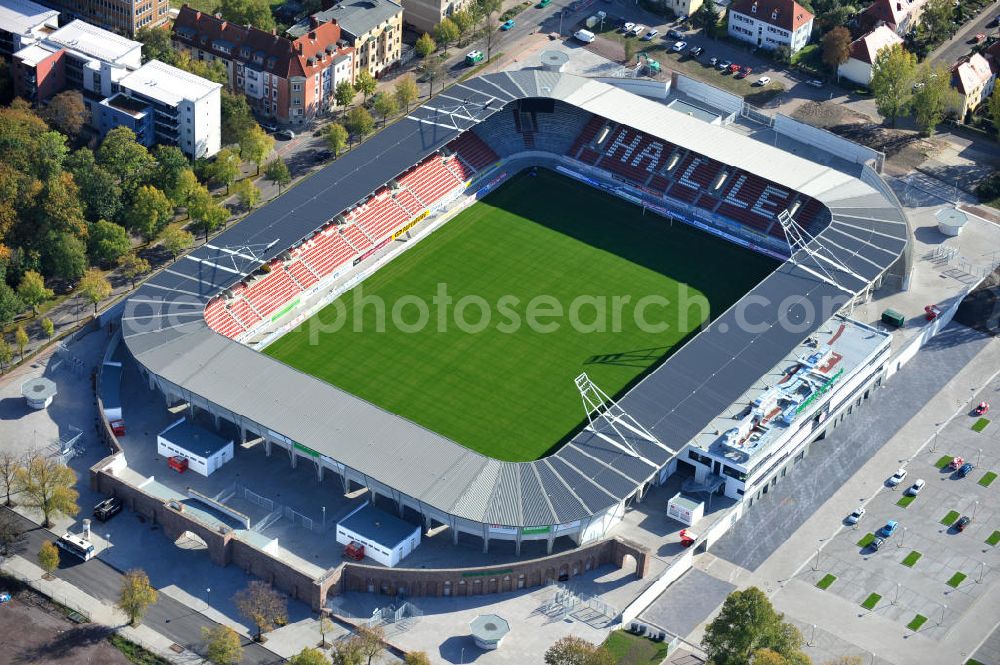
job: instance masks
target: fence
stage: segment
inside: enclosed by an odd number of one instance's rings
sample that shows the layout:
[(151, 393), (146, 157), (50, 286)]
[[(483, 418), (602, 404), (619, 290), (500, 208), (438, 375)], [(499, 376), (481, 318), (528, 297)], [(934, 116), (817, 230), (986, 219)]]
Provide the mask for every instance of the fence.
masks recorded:
[(302, 513), (257, 493), (244, 486), (237, 483), (232, 486), (231, 490), (224, 490), (223, 493), (228, 493), (264, 509), (268, 514), (253, 526), (253, 530), (260, 532), (272, 525), (280, 519), (285, 518), (295, 525), (303, 527), (311, 531), (320, 532), (325, 531), (325, 525)]
[(555, 594), (551, 602), (546, 605), (546, 613), (558, 619), (572, 616), (578, 620), (591, 625), (598, 625), (602, 627), (614, 622), (619, 613), (617, 608), (603, 601), (599, 597), (584, 593), (576, 593), (563, 584), (553, 582), (551, 586), (555, 587)]

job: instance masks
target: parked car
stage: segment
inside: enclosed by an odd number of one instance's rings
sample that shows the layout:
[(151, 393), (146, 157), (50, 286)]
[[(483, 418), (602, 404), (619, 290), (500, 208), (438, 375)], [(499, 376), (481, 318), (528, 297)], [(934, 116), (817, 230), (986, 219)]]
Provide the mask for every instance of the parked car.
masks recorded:
[(762, 87), (768, 85), (771, 81), (770, 77), (766, 76), (761, 76), (754, 84)]
[(906, 495), (913, 496), (917, 496), (925, 485), (924, 479), (918, 479), (903, 493)]
[(732, 64), (731, 61), (725, 60), (721, 60), (716, 64), (716, 68), (722, 71), (726, 71), (730, 66)]
[(703, 48), (698, 46), (690, 48), (688, 52), (691, 57), (696, 57), (700, 56), (703, 52)]
[(270, 121), (264, 121), (259, 123), (260, 127), (267, 132), (272, 133), (276, 132), (278, 129), (277, 125)]
[(847, 523), (853, 525), (858, 523), (862, 519), (866, 512), (865, 507), (860, 506), (847, 516)]
[(640, 24), (636, 24), (632, 29), (630, 33), (631, 35), (637, 37), (642, 34), (647, 30), (646, 26)]
[(742, 66), (737, 63), (732, 63), (729, 68), (729, 71), (734, 74), (740, 71)]
[(907, 473), (906, 469), (900, 468), (888, 479), (887, 483), (890, 487), (894, 487), (900, 484), (906, 477)]
[(805, 82), (809, 85), (816, 88), (822, 88), (824, 84), (822, 80), (818, 79), (812, 79)]
[(743, 66), (737, 74), (737, 77), (742, 79), (746, 77), (753, 72), (753, 68), (749, 66)]
[(964, 457), (959, 456), (955, 456), (949, 464), (949, 468), (953, 470), (957, 470), (962, 467), (965, 463)]
[(962, 516), (959, 520), (955, 522), (954, 526), (957, 531), (960, 532), (964, 531), (967, 526), (971, 523), (971, 518), (967, 516)]
[(595, 34), (587, 29), (582, 29), (574, 33), (574, 38), (579, 41), (586, 44), (592, 43), (595, 39)]
[(868, 546), (873, 551), (878, 551), (884, 543), (885, 539), (881, 537), (875, 537)]
[(500, 26), (500, 30), (504, 31), (508, 31), (515, 27), (516, 23), (515, 19), (508, 19)]
[(468, 66), (473, 66), (481, 62), (485, 59), (485, 54), (480, 50), (474, 50), (465, 55), (465, 64)]
[(644, 41), (650, 41), (656, 37), (660, 32), (656, 29), (650, 29), (641, 39)]
[(123, 506), (121, 499), (114, 497), (110, 497), (96, 504), (93, 510), (93, 514), (96, 519), (103, 522), (106, 521), (121, 511)]
[(967, 462), (958, 469), (956, 473), (957, 477), (961, 478), (965, 478), (975, 467), (971, 462)]
[(876, 534), (884, 538), (889, 538), (898, 530), (899, 526), (898, 522), (894, 520), (890, 520), (879, 530), (880, 531)]
[(990, 409), (990, 404), (985, 401), (981, 401), (974, 410), (974, 415), (980, 416), (986, 414)]
[(620, 29), (620, 33), (621, 32), (625, 34), (631, 33), (636, 24), (629, 22), (625, 22)]
[(709, 59), (709, 64), (714, 67), (715, 66), (719, 63), (719, 59), (717, 57), (713, 57)]
[(295, 138), (295, 132), (289, 129), (285, 129), (276, 133), (275, 136), (280, 139), (285, 140), (291, 140)]
[(677, 40), (683, 39), (683, 33), (676, 29), (669, 29), (667, 33), (667, 37)]
[(679, 41), (675, 43), (671, 46), (672, 51), (680, 53), (687, 47), (687, 43), (683, 41)]
[(544, 8), (548, 6), (550, 4), (551, 0), (540, 0), (537, 4), (538, 9), (539, 8)]

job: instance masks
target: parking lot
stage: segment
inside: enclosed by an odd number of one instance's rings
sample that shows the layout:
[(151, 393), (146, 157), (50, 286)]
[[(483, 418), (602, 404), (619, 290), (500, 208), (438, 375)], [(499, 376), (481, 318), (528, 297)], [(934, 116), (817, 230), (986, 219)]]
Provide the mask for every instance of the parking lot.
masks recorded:
[[(971, 411), (958, 414), (913, 459), (900, 461), (908, 476), (894, 488), (887, 483), (865, 506), (867, 512), (856, 526), (846, 525), (813, 555), (797, 577), (855, 603), (859, 613), (873, 612), (933, 639), (941, 639), (955, 623), (971, 614), (976, 602), (990, 602), (990, 591), (998, 585), (1000, 521), (996, 508), (998, 483), (994, 470), (1000, 470), (1000, 427), (990, 421), (981, 432), (972, 427), (979, 419)], [(869, 543), (888, 520), (897, 520), (899, 527), (875, 552)], [(957, 455), (977, 466), (963, 479), (948, 464)], [(973, 399), (973, 404), (1000, 395), (1000, 383), (995, 382)], [(920, 478), (926, 483), (915, 497), (906, 497), (906, 489)], [(972, 520), (962, 532), (953, 525), (964, 515)], [(856, 506), (844, 506), (845, 518)], [(885, 469), (887, 480), (896, 469)]]

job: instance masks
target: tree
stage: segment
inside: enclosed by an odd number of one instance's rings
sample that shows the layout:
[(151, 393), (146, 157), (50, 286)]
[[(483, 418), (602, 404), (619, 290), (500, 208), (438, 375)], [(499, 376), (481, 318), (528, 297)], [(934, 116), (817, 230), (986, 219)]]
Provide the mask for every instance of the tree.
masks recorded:
[(773, 50), (773, 58), (778, 64), (786, 65), (791, 62), (791, 51), (789, 46), (785, 44), (782, 44)]
[(581, 638), (571, 636), (562, 638), (555, 642), (544, 654), (544, 661), (546, 665), (613, 665), (616, 661), (606, 649)]
[(395, 98), (391, 95), (385, 92), (379, 92), (374, 98), (373, 103), (373, 107), (376, 112), (383, 117), (383, 126), (385, 126), (388, 116), (394, 114), (397, 109)]
[(288, 660), (288, 665), (330, 665), (330, 660), (325, 657), (322, 652), (317, 649), (309, 648), (304, 648), (301, 652)]
[(266, 178), (276, 184), (280, 193), (282, 186), (287, 185), (292, 178), (287, 165), (281, 157), (276, 157), (266, 164), (264, 174)]
[(28, 335), (23, 326), (24, 325), (18, 325), (15, 331), (15, 343), (18, 348), (18, 353), (22, 361), (24, 358), (24, 350), (30, 340)]
[(415, 50), (417, 55), (421, 58), (425, 58), (434, 52), (438, 46), (435, 41), (429, 34), (425, 32), (417, 40), (415, 44)]
[(429, 84), (429, 97), (433, 97), (433, 92), (434, 82), (443, 74), (444, 64), (440, 58), (428, 58), (424, 65), (424, 76)]
[(0, 370), (11, 364), (13, 356), (13, 352), (9, 344), (4, 337), (0, 334)]
[(172, 221), (174, 214), (173, 204), (160, 189), (152, 185), (143, 185), (137, 190), (131, 205), (125, 215), (125, 227), (141, 236), (148, 242), (159, 236), (167, 225)]
[(21, 490), (19, 483), (19, 470), (23, 468), (23, 457), (8, 449), (0, 450), (0, 484), (2, 484), (5, 497), (4, 506), (11, 507), (15, 505), (11, 497)]
[(242, 25), (248, 24), (261, 30), (269, 32), (276, 27), (269, 3), (265, 0), (222, 0), (218, 11), (227, 20)]
[(367, 102), (368, 97), (375, 92), (378, 83), (367, 69), (362, 69), (356, 76), (354, 87), (363, 94), (364, 101)]
[(487, 62), (492, 58), (492, 49), (494, 45), (496, 36), (498, 35), (493, 15), (501, 9), (501, 0), (475, 0), (472, 4), (472, 12), (477, 19), (479, 24), (479, 34), (485, 42), (487, 54)]
[(11, 556), (20, 552), (27, 540), (26, 535), (16, 519), (10, 512), (4, 511), (0, 516), (0, 558)]
[(754, 665), (790, 665), (788, 659), (783, 655), (769, 648), (757, 650), (753, 655), (753, 661)]
[(74, 235), (63, 232), (51, 231), (46, 237), (42, 258), (42, 264), (47, 274), (67, 280), (76, 280), (82, 276), (87, 266), (86, 249), (83, 242)]
[(361, 641), (357, 635), (352, 635), (346, 639), (338, 640), (334, 645), (332, 651), (333, 661), (334, 665), (363, 665), (364, 659), (361, 648)]
[(989, 100), (987, 110), (988, 114), (999, 139), (1000, 137), (1000, 86), (996, 86)]
[(171, 42), (171, 30), (160, 27), (145, 27), (137, 31), (135, 36), (136, 40), (142, 43), (143, 61), (158, 60), (170, 64), (174, 64), (175, 52)]
[(72, 517), (80, 511), (76, 503), (79, 495), (74, 488), (76, 482), (76, 475), (70, 468), (51, 458), (33, 455), (24, 466), (17, 471), (17, 482), (21, 490), (21, 504), (26, 507), (41, 511), (43, 518), (43, 526), (49, 529), (52, 525), (51, 517), (61, 515)]
[(255, 580), (250, 582), (247, 588), (237, 593), (233, 599), (234, 603), (241, 615), (251, 621), (256, 627), (255, 641), (261, 641), (263, 632), (271, 630), (279, 621), (283, 621), (287, 616), (286, 599), (265, 582)]
[(88, 241), (90, 257), (92, 262), (105, 268), (110, 268), (118, 263), (119, 259), (131, 250), (131, 243), (127, 231), (121, 226), (104, 220), (100, 220), (91, 225)]
[(849, 60), (850, 52), (851, 35), (849, 30), (842, 26), (837, 26), (824, 35), (822, 39), (822, 61), (831, 71), (836, 72), (840, 66)]
[(42, 544), (37, 555), (39, 565), (44, 570), (46, 574), (50, 574), (58, 567), (60, 560), (58, 548), (50, 541), (46, 540)]
[(234, 192), (238, 199), (241, 206), (247, 210), (253, 209), (260, 201), (261, 197), (261, 193), (258, 187), (248, 178), (246, 178), (236, 183), (233, 188)]
[(356, 94), (356, 91), (353, 85), (350, 81), (345, 79), (339, 82), (335, 89), (335, 100), (337, 105), (346, 107), (352, 102)]
[(346, 148), (349, 136), (347, 131), (340, 123), (330, 123), (323, 129), (323, 136), (329, 149), (333, 152), (335, 158)]
[(175, 187), (172, 191), (168, 191), (167, 194), (174, 206), (186, 206), (196, 191), (203, 187), (192, 169), (188, 168), (179, 175), (178, 180)]
[(872, 67), (873, 72), (871, 86), (879, 113), (890, 120), (891, 126), (895, 127), (898, 117), (904, 114), (910, 104), (911, 86), (916, 64), (915, 56), (909, 53), (899, 43), (878, 52)]
[(365, 108), (359, 106), (351, 109), (347, 114), (345, 121), (346, 128), (354, 135), (362, 139), (374, 129), (374, 120)]
[(97, 314), (99, 303), (109, 297), (113, 290), (109, 281), (99, 269), (93, 268), (88, 270), (81, 279), (78, 288), (80, 294), (94, 306), (94, 313)]
[(182, 251), (191, 245), (194, 241), (193, 235), (178, 226), (169, 226), (163, 233), (160, 239), (164, 248), (176, 259)]
[(14, 291), (0, 278), (0, 326), (8, 324), (24, 309), (25, 305)]
[(209, 170), (211, 179), (216, 183), (225, 185), (227, 194), (229, 193), (230, 186), (240, 175), (241, 160), (239, 156), (235, 151), (228, 148), (224, 148), (217, 153), (215, 160), (211, 165)]
[(221, 140), (224, 146), (239, 143), (242, 136), (249, 131), (257, 123), (254, 119), (246, 97), (240, 94), (233, 94), (223, 89), (220, 100), (220, 108)]
[(43, 333), (46, 337), (51, 339), (54, 333), (54, 324), (51, 319), (47, 317), (43, 317), (39, 323)]
[(451, 20), (458, 29), (458, 39), (460, 44), (464, 44), (471, 34), (476, 25), (476, 18), (470, 10), (464, 9), (451, 15)]
[(727, 598), (719, 614), (706, 628), (702, 642), (703, 647), (714, 665), (746, 665), (755, 653), (762, 649), (770, 649), (785, 657), (798, 656), (802, 641), (801, 635), (793, 625), (785, 621), (782, 615), (775, 611), (766, 595), (755, 586), (745, 590), (732, 592)]
[(407, 653), (404, 659), (405, 665), (431, 665), (430, 659), (424, 651), (413, 651)]
[(944, 119), (947, 112), (959, 106), (958, 93), (950, 86), (950, 74), (947, 68), (940, 65), (932, 67), (929, 63), (925, 63), (918, 68), (916, 76), (916, 89), (913, 95), (912, 109), (914, 109), (916, 125), (925, 136), (933, 136), (937, 125)]
[(135, 133), (126, 126), (118, 126), (109, 131), (102, 142), (96, 154), (97, 164), (108, 170), (117, 180), (119, 185), (126, 194), (131, 194), (141, 185), (147, 182), (156, 169), (156, 162), (145, 146), (137, 142)]
[(419, 98), (419, 91), (416, 82), (412, 76), (403, 76), (395, 83), (394, 92), (397, 104), (402, 107), (408, 112), (410, 107)]
[(954, 15), (954, 6), (952, 0), (928, 0), (920, 16), (919, 29), (931, 43), (938, 43), (951, 37), (955, 29), (953, 21)]
[(718, 9), (713, 0), (706, 0), (695, 12), (691, 19), (693, 25), (702, 29), (707, 37), (711, 37), (715, 36), (719, 19), (719, 14)]
[(225, 224), (229, 217), (229, 213), (227, 209), (215, 202), (207, 190), (202, 190), (194, 195), (189, 205), (189, 210), (192, 220), (191, 228), (196, 233), (204, 234), (206, 242), (211, 233)]
[(218, 625), (212, 629), (202, 628), (202, 635), (205, 642), (205, 655), (208, 661), (216, 665), (235, 665), (242, 660), (242, 644), (239, 636), (231, 627), (224, 625)]
[(44, 110), (44, 118), (56, 128), (74, 138), (78, 136), (80, 132), (89, 121), (89, 113), (85, 105), (82, 93), (75, 90), (67, 90), (57, 94), (51, 98)]
[(361, 654), (366, 659), (367, 665), (371, 665), (372, 661), (381, 655), (385, 649), (385, 636), (384, 631), (381, 626), (369, 627), (362, 625), (356, 629), (356, 634)]
[(190, 170), (191, 164), (188, 158), (178, 147), (170, 145), (158, 145), (154, 148), (153, 155), (157, 162), (156, 175), (157, 187), (169, 195), (180, 186), (180, 181), (185, 171)]
[(113, 221), (118, 220), (123, 206), (123, 195), (116, 179), (108, 170), (95, 164), (84, 172), (74, 172), (74, 179), (78, 185), (80, 197), (84, 204), (86, 218), (91, 221), (102, 219)]
[(54, 293), (51, 289), (46, 288), (44, 279), (39, 273), (32, 270), (28, 270), (23, 275), (17, 289), (17, 295), (24, 305), (31, 308), (33, 316), (37, 314), (37, 307), (49, 299), (53, 297)]
[(134, 627), (140, 622), (148, 607), (157, 601), (157, 592), (151, 585), (147, 574), (140, 569), (131, 569), (125, 573), (116, 606), (125, 613), (129, 620), (130, 625)]
[(256, 166), (256, 174), (259, 175), (261, 165), (274, 148), (274, 139), (263, 130), (260, 126), (255, 124), (240, 138), (240, 154), (243, 159), (253, 162)]
[(119, 258), (119, 265), (122, 276), (129, 280), (133, 288), (135, 288), (137, 278), (149, 272), (151, 268), (149, 262), (145, 259), (140, 257), (134, 252), (130, 252)]
[(435, 26), (434, 33), (434, 38), (436, 42), (441, 44), (446, 49), (451, 44), (457, 41), (461, 34), (458, 27), (451, 18), (445, 17), (442, 21)]

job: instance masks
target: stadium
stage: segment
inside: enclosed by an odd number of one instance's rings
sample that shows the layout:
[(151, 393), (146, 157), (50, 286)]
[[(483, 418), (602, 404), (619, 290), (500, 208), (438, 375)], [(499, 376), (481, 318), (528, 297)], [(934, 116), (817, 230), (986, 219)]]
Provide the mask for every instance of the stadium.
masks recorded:
[[(898, 202), (870, 165), (850, 173), (816, 163), (600, 81), (548, 71), (525, 70), (480, 76), (448, 89), (154, 277), (125, 303), (121, 339), (147, 381), (171, 403), (182, 401), (235, 425), (244, 441), (254, 436), (342, 479), (344, 488), (366, 488), (428, 528), (441, 526), (482, 539), (484, 551), (492, 540), (548, 542), (565, 536), (578, 545), (601, 539), (620, 521), (627, 506), (670, 476), (689, 443), (706, 434), (716, 419), (855, 301), (864, 300), (886, 279), (904, 279), (909, 228)], [(674, 303), (682, 285), (710, 304), (706, 312), (684, 319), (673, 305), (666, 307), (667, 332), (626, 327), (615, 334), (505, 334), (490, 326), (481, 334), (443, 336), (432, 331), (310, 336), (360, 286), (390, 303), (404, 296), (430, 298), (440, 282), (454, 287), (456, 298), (469, 294), (567, 297), (584, 293), (665, 296)], [(811, 421), (834, 381), (799, 380), (787, 423)], [(717, 468), (697, 478), (711, 490), (743, 495)], [(377, 308), (352, 315), (366, 322)]]

